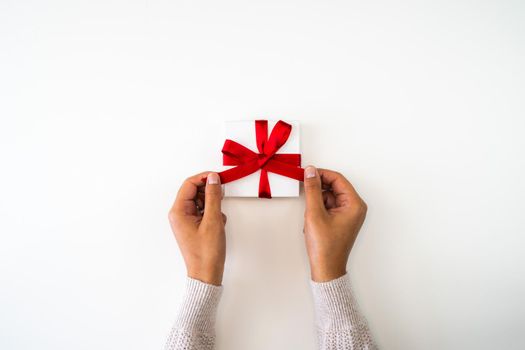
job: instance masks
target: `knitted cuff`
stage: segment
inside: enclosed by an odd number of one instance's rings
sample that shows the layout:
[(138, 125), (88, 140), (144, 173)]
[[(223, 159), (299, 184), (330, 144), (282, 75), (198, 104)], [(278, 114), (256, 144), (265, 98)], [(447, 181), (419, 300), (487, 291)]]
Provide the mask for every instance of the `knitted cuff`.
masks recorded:
[(184, 300), (179, 311), (178, 317), (175, 323), (176, 328), (184, 329), (206, 333), (213, 333), (215, 324), (215, 319), (217, 308), (222, 292), (222, 287), (204, 283), (198, 280), (187, 277), (186, 286), (186, 291)]
[(366, 321), (361, 315), (351, 288), (350, 282), (347, 273), (343, 276), (328, 282), (323, 282), (319, 283), (310, 281), (312, 291), (314, 299), (316, 322), (318, 327), (325, 331), (333, 330), (350, 329), (366, 325)]

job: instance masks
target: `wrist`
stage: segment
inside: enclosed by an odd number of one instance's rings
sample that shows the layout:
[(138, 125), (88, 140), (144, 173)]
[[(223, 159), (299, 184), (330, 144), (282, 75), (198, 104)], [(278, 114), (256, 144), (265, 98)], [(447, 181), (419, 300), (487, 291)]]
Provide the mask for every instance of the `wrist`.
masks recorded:
[(347, 273), (346, 268), (346, 263), (345, 266), (323, 267), (315, 266), (317, 267), (311, 266), (311, 277), (312, 281), (320, 283), (323, 282), (328, 282), (334, 280), (343, 276)]
[(201, 282), (217, 286), (221, 286), (222, 284), (223, 272), (223, 268), (219, 267), (214, 267), (210, 268), (188, 268), (187, 273), (188, 277), (201, 281)]

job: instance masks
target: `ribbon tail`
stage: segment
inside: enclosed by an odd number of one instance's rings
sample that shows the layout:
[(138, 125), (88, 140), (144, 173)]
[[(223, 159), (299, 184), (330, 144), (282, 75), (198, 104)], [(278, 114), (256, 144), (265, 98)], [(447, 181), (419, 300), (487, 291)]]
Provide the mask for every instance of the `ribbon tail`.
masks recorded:
[(268, 171), (284, 176), (295, 179), (299, 181), (304, 181), (304, 170), (303, 168), (291, 165), (271, 159), (266, 163), (265, 168)]
[(259, 198), (272, 198), (271, 195), (271, 190), (268, 177), (268, 173), (266, 169), (261, 169), (261, 172), (259, 182)]
[(256, 160), (234, 167), (218, 173), (219, 177), (220, 175), (221, 184), (225, 184), (234, 181), (251, 174), (258, 170), (260, 168), (258, 162)]

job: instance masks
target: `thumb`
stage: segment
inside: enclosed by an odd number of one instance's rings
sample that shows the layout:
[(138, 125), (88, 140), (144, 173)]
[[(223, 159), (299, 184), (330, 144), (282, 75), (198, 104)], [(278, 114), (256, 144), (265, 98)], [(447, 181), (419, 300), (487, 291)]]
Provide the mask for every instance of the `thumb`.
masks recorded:
[(222, 221), (221, 205), (222, 195), (222, 191), (219, 174), (215, 173), (209, 173), (207, 177), (206, 185), (205, 190), (205, 198), (203, 219), (204, 221), (216, 219)]
[(306, 213), (310, 212), (311, 214), (320, 213), (324, 213), (325, 209), (324, 204), (322, 193), (321, 180), (318, 172), (316, 168), (312, 166), (305, 167), (304, 176), (304, 184), (306, 204)]

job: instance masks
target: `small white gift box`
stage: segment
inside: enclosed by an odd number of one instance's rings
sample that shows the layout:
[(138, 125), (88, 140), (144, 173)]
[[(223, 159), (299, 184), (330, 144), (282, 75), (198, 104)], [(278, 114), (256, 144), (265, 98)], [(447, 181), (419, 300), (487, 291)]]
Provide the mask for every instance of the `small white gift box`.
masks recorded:
[[(259, 154), (256, 141), (256, 129), (254, 120), (247, 120), (245, 121), (229, 121), (225, 123), (225, 138), (232, 140), (248, 148), (254, 152)], [(253, 173), (224, 185), (224, 197), (259, 197), (259, 184), (261, 173), (261, 169)], [(299, 196), (299, 182), (297, 180), (268, 171), (268, 178), (271, 190), (271, 197), (295, 197)], [(276, 154), (285, 153), (300, 154), (300, 140), (299, 123), (296, 121), (285, 121), (293, 127), (285, 144), (279, 148)], [(268, 120), (268, 138), (277, 122), (277, 121)], [(224, 169), (233, 168), (230, 166), (224, 166)]]

